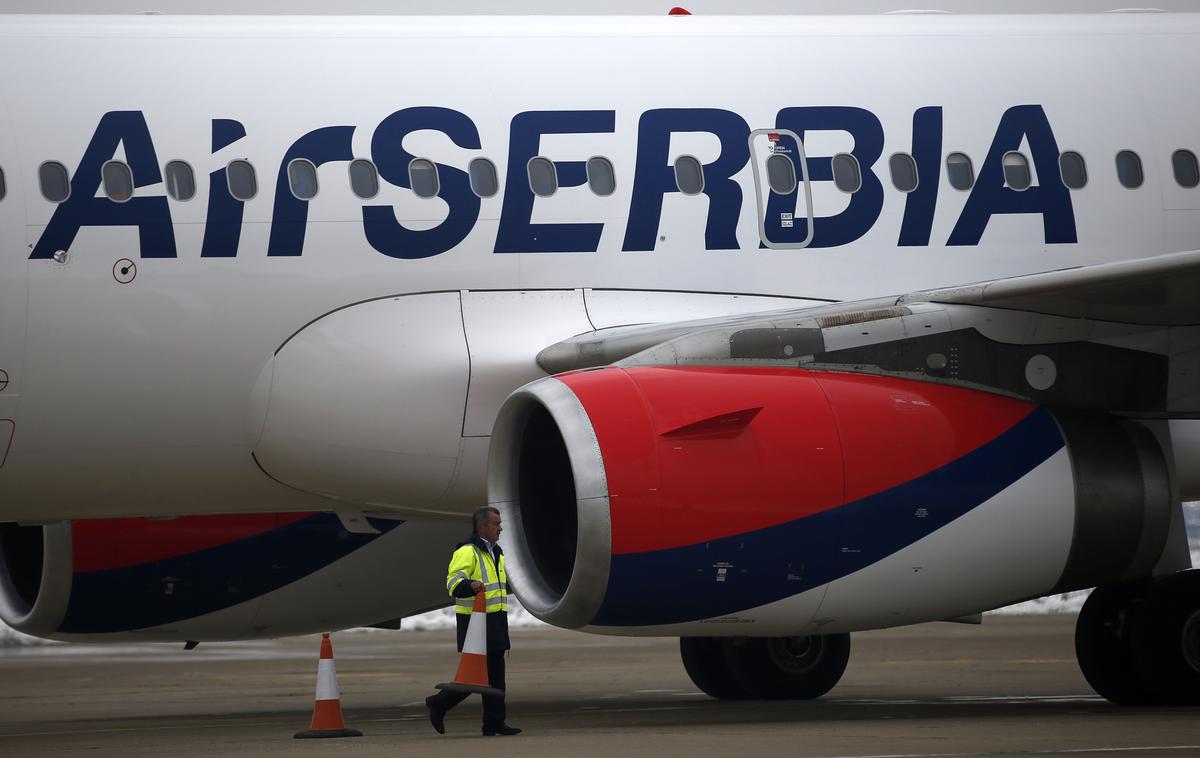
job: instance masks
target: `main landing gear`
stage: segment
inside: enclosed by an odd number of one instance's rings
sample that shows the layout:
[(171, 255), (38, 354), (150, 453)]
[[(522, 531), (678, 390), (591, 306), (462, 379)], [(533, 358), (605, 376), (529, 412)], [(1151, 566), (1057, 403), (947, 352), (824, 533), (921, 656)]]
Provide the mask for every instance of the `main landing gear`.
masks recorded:
[(714, 698), (723, 699), (813, 699), (825, 694), (838, 682), (847, 665), (850, 648), (850, 634), (763, 638), (684, 637), (680, 639), (681, 654), (686, 671), (697, 687)]
[(1099, 587), (1089, 596), (1078, 618), (1076, 632), (1076, 651), (1080, 667), (1086, 679), (1098, 693), (1112, 702), (1124, 705), (1200, 705), (1200, 569), (1193, 569), (1132, 584)]

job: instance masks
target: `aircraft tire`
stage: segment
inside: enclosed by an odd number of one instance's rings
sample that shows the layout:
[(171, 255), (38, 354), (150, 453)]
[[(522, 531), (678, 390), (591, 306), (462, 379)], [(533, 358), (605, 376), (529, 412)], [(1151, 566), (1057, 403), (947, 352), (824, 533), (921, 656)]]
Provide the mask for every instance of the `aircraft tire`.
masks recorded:
[(1131, 639), (1134, 614), (1138, 593), (1126, 585), (1109, 585), (1095, 588), (1085, 602), (1077, 619), (1075, 639), (1076, 656), (1084, 677), (1097, 693), (1114, 703), (1121, 705), (1151, 705), (1156, 699), (1144, 682), (1134, 658)]
[(680, 637), (680, 652), (684, 667), (690, 679), (703, 692), (716, 699), (747, 699), (749, 695), (733, 676), (730, 670), (726, 654), (726, 640), (714, 637)]
[(758, 699), (812, 699), (822, 696), (837, 684), (845, 670), (850, 653), (850, 634), (842, 634), (801, 637), (754, 638), (736, 638), (728, 641), (726, 649), (730, 670), (734, 677), (751, 697)]
[(1200, 706), (1200, 570), (1192, 569), (1158, 578), (1148, 591), (1145, 602), (1135, 610), (1136, 618), (1131, 631), (1132, 654), (1133, 660), (1157, 703), (1180, 706)]

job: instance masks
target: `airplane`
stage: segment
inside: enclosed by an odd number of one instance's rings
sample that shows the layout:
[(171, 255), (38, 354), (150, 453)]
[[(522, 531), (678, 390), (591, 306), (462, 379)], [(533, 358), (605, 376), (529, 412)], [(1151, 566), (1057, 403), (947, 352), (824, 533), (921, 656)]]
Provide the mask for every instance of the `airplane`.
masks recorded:
[(447, 605), (442, 566), (476, 506), (501, 507), (515, 594), (547, 623), (591, 633), (679, 637), (683, 664), (700, 690), (721, 699), (820, 697), (842, 676), (854, 631), (939, 620), (978, 621), (983, 611), (1055, 592), (1096, 587), (1079, 617), (1075, 642), (1083, 674), (1101, 695), (1119, 704), (1200, 703), (1200, 574), (1190, 563), (1181, 502), (1200, 499), (1200, 106), (1187, 92), (1200, 43), (1200, 15), (1182, 14), (963, 16), (913, 13), (886, 16), (306, 17), (3, 15), (0, 160), (0, 619), (21, 632), (69, 642), (204, 641), (272, 637), (367, 625), (396, 628), (404, 616)]

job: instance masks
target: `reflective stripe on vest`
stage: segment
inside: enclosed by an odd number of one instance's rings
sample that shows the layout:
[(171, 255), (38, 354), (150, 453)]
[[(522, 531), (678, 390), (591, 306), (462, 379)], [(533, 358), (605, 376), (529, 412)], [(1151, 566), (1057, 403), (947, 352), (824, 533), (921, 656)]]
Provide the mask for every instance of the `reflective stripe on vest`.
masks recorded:
[[(508, 610), (507, 597), (507, 581), (491, 581), (491, 573), (488, 569), (488, 560), (492, 557), (473, 545), (476, 554), (478, 566), (485, 594), (485, 612), (490, 613)], [(474, 602), (473, 598), (455, 598), (455, 611), (459, 614), (468, 614), (472, 612)], [(501, 571), (500, 562), (496, 562), (492, 559), (496, 565), (497, 579), (506, 578), (505, 573)], [(460, 571), (453, 575), (452, 583), (455, 587), (461, 580), (457, 575), (465, 573)], [(453, 592), (448, 582), (448, 589)], [(463, 575), (467, 580), (471, 577)]]
[(466, 573), (467, 572), (459, 571), (451, 575), (447, 584), (447, 591), (452, 594), (457, 586), (464, 580), (470, 580)]

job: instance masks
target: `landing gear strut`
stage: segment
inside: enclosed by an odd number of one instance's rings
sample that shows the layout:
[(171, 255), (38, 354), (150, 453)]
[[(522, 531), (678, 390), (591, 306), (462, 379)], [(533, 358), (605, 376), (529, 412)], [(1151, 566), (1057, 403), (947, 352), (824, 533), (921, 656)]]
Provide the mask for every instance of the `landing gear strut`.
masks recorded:
[(850, 634), (767, 638), (745, 638), (685, 637), (680, 640), (681, 656), (690, 678), (702, 691), (717, 699), (813, 699), (825, 694), (838, 682), (847, 665), (850, 647)]
[(1131, 585), (1101, 587), (1094, 590), (1081, 611), (1076, 628), (1076, 653), (1083, 675), (1097, 692), (1113, 702), (1124, 705), (1200, 705), (1200, 570), (1193, 569)]

